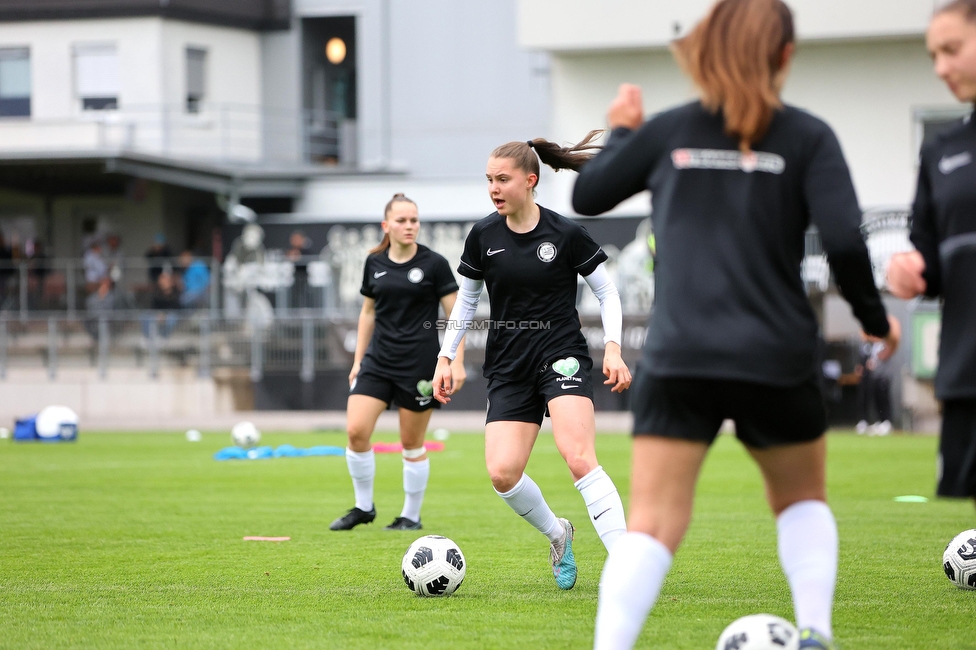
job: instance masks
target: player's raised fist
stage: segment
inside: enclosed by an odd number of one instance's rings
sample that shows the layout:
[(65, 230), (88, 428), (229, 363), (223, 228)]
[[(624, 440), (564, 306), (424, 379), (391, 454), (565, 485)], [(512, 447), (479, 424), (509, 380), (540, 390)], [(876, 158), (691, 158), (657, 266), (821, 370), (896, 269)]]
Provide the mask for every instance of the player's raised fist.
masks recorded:
[(889, 262), (887, 270), (887, 283), (892, 294), (901, 299), (910, 299), (924, 293), (927, 287), (923, 274), (926, 267), (924, 259), (920, 253), (916, 251), (894, 254)]
[(622, 84), (619, 88), (617, 96), (612, 103), (608, 111), (608, 123), (611, 129), (622, 127), (635, 129), (643, 123), (643, 114), (641, 90), (638, 86), (631, 84)]

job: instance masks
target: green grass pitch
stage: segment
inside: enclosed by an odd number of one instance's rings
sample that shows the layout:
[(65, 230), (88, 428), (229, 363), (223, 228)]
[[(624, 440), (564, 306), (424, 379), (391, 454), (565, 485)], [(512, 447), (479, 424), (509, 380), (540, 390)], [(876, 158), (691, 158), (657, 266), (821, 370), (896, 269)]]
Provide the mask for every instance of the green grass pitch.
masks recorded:
[[(458, 542), (468, 561), (467, 579), (454, 597), (421, 600), (402, 584), (399, 567), (402, 553), (418, 534), (382, 531), (400, 511), (402, 495), (399, 455), (377, 455), (377, 523), (347, 532), (330, 532), (327, 525), (353, 503), (351, 486), (342, 457), (215, 462), (211, 454), (229, 443), (228, 434), (207, 434), (196, 445), (175, 434), (83, 434), (77, 444), (0, 444), (0, 648), (591, 648), (599, 573), (606, 556), (550, 435), (541, 435), (528, 468), (556, 512), (576, 522), (580, 581), (570, 593), (557, 590), (549, 573), (547, 543), (493, 494), (483, 464), (483, 436), (452, 435), (444, 452), (432, 454), (432, 477), (423, 511), (424, 533), (444, 534)], [(956, 590), (939, 567), (944, 546), (959, 531), (976, 526), (972, 502), (895, 503), (892, 497), (909, 494), (932, 495), (936, 440), (929, 437), (865, 438), (837, 433), (830, 438), (829, 492), (842, 536), (834, 629), (845, 650), (976, 648), (976, 593)], [(640, 647), (711, 649), (725, 624), (745, 614), (767, 612), (792, 618), (789, 593), (776, 558), (774, 523), (766, 508), (757, 469), (734, 440), (724, 435), (710, 454), (700, 482), (693, 524), (640, 640)], [(598, 436), (599, 458), (627, 498), (630, 438), (618, 435)], [(344, 444), (344, 436), (337, 434), (265, 434), (265, 444)], [(244, 542), (245, 535), (291, 536), (289, 543)]]

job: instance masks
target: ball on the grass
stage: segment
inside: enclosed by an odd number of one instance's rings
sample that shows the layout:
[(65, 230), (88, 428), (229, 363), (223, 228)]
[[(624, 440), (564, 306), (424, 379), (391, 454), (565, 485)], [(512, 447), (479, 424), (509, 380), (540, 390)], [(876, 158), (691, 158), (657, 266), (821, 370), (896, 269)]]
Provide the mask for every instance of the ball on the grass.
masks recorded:
[(976, 590), (976, 529), (970, 529), (960, 533), (949, 542), (943, 554), (943, 569), (948, 579), (959, 588), (969, 590)]
[(78, 416), (71, 408), (64, 406), (48, 406), (41, 410), (37, 416), (35, 425), (37, 434), (42, 439), (51, 440), (60, 438), (72, 440), (77, 433), (79, 420)]
[(248, 421), (242, 421), (234, 425), (231, 432), (231, 436), (234, 443), (238, 446), (247, 448), (257, 445), (260, 440), (261, 436), (260, 432), (252, 422)]
[(755, 614), (740, 618), (730, 624), (722, 633), (716, 646), (716, 650), (796, 650), (799, 646), (799, 633), (795, 626), (788, 621), (779, 617), (767, 614)]
[(401, 564), (402, 576), (407, 587), (419, 596), (447, 596), (455, 592), (460, 586), (466, 574), (466, 563), (463, 555), (457, 544), (443, 536), (429, 535), (417, 539), (406, 551)]
[(444, 428), (438, 428), (433, 431), (433, 438), (438, 441), (445, 441), (449, 439), (450, 434), (448, 430)]
[(202, 438), (201, 432), (195, 429), (189, 429), (185, 434), (187, 441), (194, 442), (200, 442)]

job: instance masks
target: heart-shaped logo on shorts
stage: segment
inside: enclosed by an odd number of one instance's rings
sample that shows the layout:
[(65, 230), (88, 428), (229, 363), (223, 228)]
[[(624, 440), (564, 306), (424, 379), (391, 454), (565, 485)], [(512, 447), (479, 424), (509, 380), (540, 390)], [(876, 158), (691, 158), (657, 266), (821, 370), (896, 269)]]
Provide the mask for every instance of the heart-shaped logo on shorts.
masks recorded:
[(565, 377), (572, 377), (577, 373), (580, 367), (579, 361), (573, 357), (568, 357), (568, 358), (557, 360), (552, 365), (553, 370)]
[(418, 392), (421, 396), (427, 397), (431, 397), (433, 393), (432, 382), (427, 380), (419, 380), (416, 387)]

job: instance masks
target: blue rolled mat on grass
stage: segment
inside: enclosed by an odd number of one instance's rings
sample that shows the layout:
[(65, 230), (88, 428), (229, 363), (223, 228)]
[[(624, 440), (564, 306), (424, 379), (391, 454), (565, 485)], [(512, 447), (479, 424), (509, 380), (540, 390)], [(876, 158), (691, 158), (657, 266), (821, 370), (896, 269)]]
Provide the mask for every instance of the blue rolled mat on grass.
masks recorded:
[(345, 456), (345, 448), (333, 446), (315, 446), (308, 448), (298, 448), (292, 445), (285, 444), (274, 448), (267, 446), (258, 447), (251, 449), (245, 449), (237, 446), (223, 448), (214, 454), (214, 459), (219, 461), (226, 460), (254, 460), (285, 457)]

